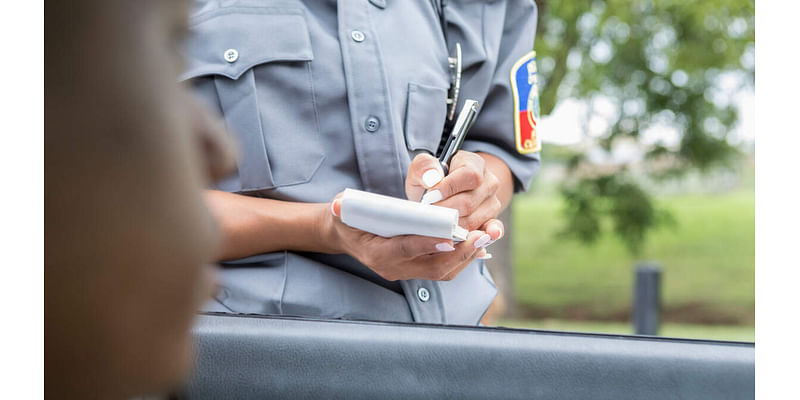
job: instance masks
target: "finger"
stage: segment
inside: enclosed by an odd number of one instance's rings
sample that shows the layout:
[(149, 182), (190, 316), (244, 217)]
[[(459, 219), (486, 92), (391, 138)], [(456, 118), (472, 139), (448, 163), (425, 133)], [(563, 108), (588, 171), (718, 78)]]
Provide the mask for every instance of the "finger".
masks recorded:
[(481, 248), (476, 255), (476, 259), (487, 260), (492, 258), (492, 254), (487, 252), (486, 248)]
[[(466, 216), (475, 212), (486, 200), (491, 194), (486, 186), (482, 186), (473, 190), (464, 192), (458, 193), (448, 198), (435, 203), (438, 206), (446, 207), (455, 209), (459, 211), (459, 216)], [(477, 227), (473, 227), (472, 229), (477, 229)], [(426, 201), (423, 198), (423, 203)], [(427, 193), (425, 197), (428, 197)]]
[(430, 188), (440, 182), (444, 176), (440, 163), (436, 158), (428, 154), (423, 153), (416, 156), (410, 164), (405, 184), (406, 194), (408, 199), (414, 201), (419, 201), (426, 189)]
[(440, 280), (448, 281), (453, 279), (477, 257), (484, 257), (487, 253), (482, 244), (489, 241), (488, 234), (481, 231), (472, 231), (468, 237), (468, 240), (459, 245), (463, 245), (464, 254), (469, 256), (462, 256), (457, 259), (457, 264), (450, 268), (449, 269)]
[(440, 280), (449, 280), (473, 260), (475, 256), (481, 249), (475, 248), (474, 243), (482, 237), (485, 233), (476, 231), (468, 235), (467, 240), (456, 245), (454, 250), (446, 253), (430, 254), (421, 256), (407, 263), (405, 270), (412, 276), (417, 279)]
[(453, 157), (450, 163), (451, 170), (454, 169), (469, 165), (478, 165), (481, 169), (485, 168), (485, 160), (480, 156), (476, 153), (468, 151), (463, 150), (459, 150)]
[(413, 235), (406, 235), (390, 238), (388, 242), (392, 245), (393, 249), (386, 251), (386, 255), (395, 255), (404, 259), (411, 259), (430, 254), (445, 253), (453, 252), (456, 250), (452, 240)]
[(500, 202), (495, 196), (492, 196), (487, 199), (470, 214), (461, 216), (459, 218), (459, 225), (469, 230), (479, 229), (484, 231), (483, 226), (492, 219), (496, 218), (499, 214), (502, 206)]
[(498, 240), (504, 236), (504, 225), (501, 220), (495, 219), (491, 219), (483, 225), (480, 229), (488, 233), (491, 237), (493, 242), (494, 241)]
[[(483, 236), (489, 236), (481, 231), (474, 231), (469, 233), (466, 240), (454, 245), (455, 250), (446, 253), (442, 252), (428, 256), (431, 265), (436, 265), (442, 271), (442, 275), (461, 263), (468, 262), (473, 258), (481, 246), (476, 247), (475, 243), (483, 238)], [(482, 240), (488, 241), (486, 238)]]
[(341, 191), (339, 194), (337, 194), (330, 204), (331, 213), (336, 217), (341, 217), (341, 198), (343, 194)]
[(485, 162), (483, 158), (474, 153), (462, 151), (459, 151), (450, 163), (450, 174), (443, 179), (431, 191), (427, 193), (422, 203), (431, 204), (450, 197), (458, 193), (473, 190), (479, 187), (484, 179), (485, 171)]

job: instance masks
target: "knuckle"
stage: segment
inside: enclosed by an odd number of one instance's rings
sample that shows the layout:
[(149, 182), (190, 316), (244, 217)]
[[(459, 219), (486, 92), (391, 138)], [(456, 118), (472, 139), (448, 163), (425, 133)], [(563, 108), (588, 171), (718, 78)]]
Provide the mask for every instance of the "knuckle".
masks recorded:
[(470, 200), (470, 205), (469, 203), (470, 210), (470, 214), (473, 214), (477, 212), (480, 208), (483, 202), (484, 198), (479, 197), (477, 196), (473, 196)]
[(464, 150), (458, 150), (453, 157), (452, 161), (457, 164), (459, 165), (464, 163), (465, 161), (464, 162), (465, 157), (470, 153)]
[(463, 253), (459, 255), (460, 264), (461, 263), (465, 263), (470, 261), (472, 257), (472, 253), (470, 252), (463, 252)]
[(482, 174), (478, 170), (474, 168), (466, 168), (464, 176), (464, 181), (465, 185), (471, 189), (477, 187), (480, 183), (482, 178)]
[(485, 174), (483, 170), (481, 169), (473, 169), (471, 175), (471, 179), (473, 179), (476, 188), (485, 183)]
[(466, 217), (466, 224), (468, 228), (470, 231), (478, 229), (483, 223), (483, 222), (478, 216), (474, 215), (469, 215), (471, 216)]
[(470, 153), (471, 157), (474, 161), (475, 165), (479, 167), (482, 171), (485, 167), (485, 162), (484, 158), (479, 155), (475, 153)]
[(468, 216), (474, 211), (474, 207), (469, 199), (463, 198), (459, 198), (455, 203), (455, 207), (459, 212), (461, 216)]
[(500, 200), (495, 196), (494, 196), (492, 200), (492, 205), (491, 203), (492, 210), (494, 215), (499, 214), (502, 208), (502, 204)]
[(489, 173), (488, 175), (487, 173), (487, 180), (488, 186), (491, 192), (494, 193), (499, 189), (499, 179), (493, 173)]
[(455, 181), (452, 179), (445, 179), (442, 183), (446, 192), (446, 194), (452, 195), (456, 193), (457, 193), (457, 187)]
[(427, 154), (422, 153), (417, 155), (416, 155), (412, 161), (412, 164), (416, 165), (420, 163), (425, 161), (426, 155)]

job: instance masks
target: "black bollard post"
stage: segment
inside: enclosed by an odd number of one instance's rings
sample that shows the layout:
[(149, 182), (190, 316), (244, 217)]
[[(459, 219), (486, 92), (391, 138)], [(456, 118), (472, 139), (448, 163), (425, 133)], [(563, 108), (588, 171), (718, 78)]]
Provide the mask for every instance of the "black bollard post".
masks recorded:
[(657, 335), (659, 330), (660, 308), (660, 294), (661, 268), (659, 264), (655, 263), (640, 263), (636, 268), (633, 311), (633, 317), (634, 333), (638, 335)]

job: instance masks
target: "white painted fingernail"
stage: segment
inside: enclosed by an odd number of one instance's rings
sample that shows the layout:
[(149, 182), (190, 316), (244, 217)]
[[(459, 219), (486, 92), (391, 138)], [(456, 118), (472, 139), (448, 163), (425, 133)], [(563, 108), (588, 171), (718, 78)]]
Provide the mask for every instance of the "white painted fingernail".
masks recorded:
[(481, 237), (474, 242), (474, 247), (477, 248), (481, 248), (486, 246), (491, 239), (491, 236), (487, 234), (483, 234)]
[(426, 204), (432, 204), (442, 200), (442, 195), (440, 191), (439, 190), (435, 190), (429, 192), (422, 196), (421, 203)]
[(498, 240), (500, 239), (495, 239), (497, 240), (490, 240), (484, 247), (484, 248), (488, 247), (494, 243)]
[(440, 252), (448, 252), (456, 250), (453, 246), (446, 242), (441, 242), (443, 243), (438, 243), (435, 245), (436, 249)]
[(438, 169), (430, 169), (423, 174), (422, 178), (423, 184), (427, 187), (432, 187), (441, 181), (443, 177), (441, 173), (440, 173)]
[(491, 253), (487, 253), (487, 254), (481, 257), (477, 257), (482, 260), (487, 260), (492, 258), (492, 254)]

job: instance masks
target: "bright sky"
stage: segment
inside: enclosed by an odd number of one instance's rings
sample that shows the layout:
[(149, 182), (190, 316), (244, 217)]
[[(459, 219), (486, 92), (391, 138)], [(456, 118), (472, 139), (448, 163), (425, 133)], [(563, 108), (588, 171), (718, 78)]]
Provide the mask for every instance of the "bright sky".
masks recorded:
[[(552, 114), (542, 118), (538, 129), (541, 133), (543, 142), (564, 145), (575, 145), (594, 136), (602, 134), (608, 127), (604, 117), (611, 115), (615, 112), (608, 102), (601, 100), (596, 103), (594, 112), (585, 127), (584, 118), (587, 106), (586, 102), (569, 99), (559, 103)], [(731, 97), (739, 112), (739, 121), (731, 136), (731, 141), (735, 143), (753, 143), (755, 136), (755, 93), (751, 90), (740, 90)], [(677, 144), (680, 138), (677, 131), (668, 125), (658, 125), (648, 129), (644, 134), (644, 142), (649, 143), (661, 142), (669, 147)]]

